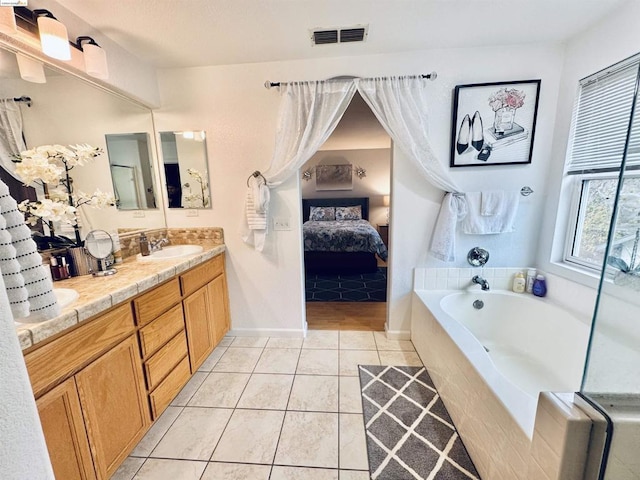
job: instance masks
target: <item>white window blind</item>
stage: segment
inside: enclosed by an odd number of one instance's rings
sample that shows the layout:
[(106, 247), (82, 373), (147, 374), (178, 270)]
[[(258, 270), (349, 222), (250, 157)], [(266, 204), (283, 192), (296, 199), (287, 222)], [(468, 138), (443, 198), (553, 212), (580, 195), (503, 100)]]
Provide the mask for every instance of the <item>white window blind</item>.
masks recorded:
[[(622, 162), (636, 84), (640, 63), (640, 54), (627, 60), (615, 65), (604, 71), (595, 74), (581, 81), (579, 96), (574, 109), (573, 115), (568, 167), (567, 174), (579, 174), (619, 170)], [(626, 168), (640, 168), (640, 101), (635, 110), (633, 126), (627, 157)]]

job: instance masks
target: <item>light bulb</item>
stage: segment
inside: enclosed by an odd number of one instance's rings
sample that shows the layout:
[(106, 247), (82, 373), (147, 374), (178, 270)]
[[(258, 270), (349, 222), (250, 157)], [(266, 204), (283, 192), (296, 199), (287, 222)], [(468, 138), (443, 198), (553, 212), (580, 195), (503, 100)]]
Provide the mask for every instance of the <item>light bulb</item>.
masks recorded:
[(71, 60), (71, 52), (68, 37), (67, 29), (63, 24), (54, 18), (43, 16), (38, 16), (37, 21), (41, 44), (42, 52), (46, 55), (61, 60)]

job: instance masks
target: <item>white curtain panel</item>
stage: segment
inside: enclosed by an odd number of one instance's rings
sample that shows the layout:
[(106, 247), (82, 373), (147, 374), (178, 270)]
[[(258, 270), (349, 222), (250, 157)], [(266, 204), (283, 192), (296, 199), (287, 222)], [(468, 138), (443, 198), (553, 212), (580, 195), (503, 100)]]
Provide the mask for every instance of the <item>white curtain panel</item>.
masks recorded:
[(457, 187), (448, 172), (436, 156), (431, 147), (428, 137), (428, 109), (426, 87), (427, 79), (415, 77), (393, 77), (387, 78), (356, 79), (357, 89), (372, 110), (383, 127), (393, 140), (406, 155), (419, 166), (430, 183), (445, 191), (458, 191)]
[(330, 81), (304, 82), (292, 82), (281, 87), (282, 102), (276, 136), (275, 152), (269, 169), (263, 172), (270, 186), (278, 186), (298, 171), (301, 166), (315, 153), (334, 131), (355, 93), (357, 87), (352, 80), (334, 80)]
[(12, 99), (0, 100), (0, 165), (15, 178), (21, 181), (21, 179), (15, 172), (15, 164), (12, 160), (12, 155), (22, 152), (26, 149), (22, 134), (23, 125), (22, 116), (19, 104)]

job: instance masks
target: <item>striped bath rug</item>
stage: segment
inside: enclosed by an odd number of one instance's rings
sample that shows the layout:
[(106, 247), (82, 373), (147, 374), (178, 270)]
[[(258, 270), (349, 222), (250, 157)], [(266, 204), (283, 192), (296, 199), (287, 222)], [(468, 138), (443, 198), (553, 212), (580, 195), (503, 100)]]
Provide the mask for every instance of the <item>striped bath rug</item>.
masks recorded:
[(361, 366), (359, 370), (371, 480), (479, 480), (479, 476), (425, 367)]

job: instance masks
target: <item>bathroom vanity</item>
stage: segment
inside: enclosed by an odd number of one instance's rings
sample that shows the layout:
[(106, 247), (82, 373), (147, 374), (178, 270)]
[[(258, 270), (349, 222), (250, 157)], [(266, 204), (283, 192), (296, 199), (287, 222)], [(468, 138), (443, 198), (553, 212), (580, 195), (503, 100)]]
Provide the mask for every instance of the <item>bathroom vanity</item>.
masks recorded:
[[(23, 349), (56, 479), (108, 479), (228, 331), (230, 322), (225, 267), (224, 245), (205, 248), (203, 253), (184, 258), (141, 263), (132, 258), (119, 267), (119, 272), (111, 278), (78, 277), (61, 283), (80, 291), (80, 299), (63, 310), (61, 317), (39, 324), (31, 324), (19, 329), (23, 347), (31, 339), (32, 344)], [(77, 323), (69, 325), (75, 314)]]

